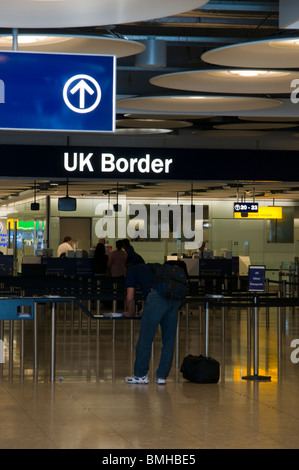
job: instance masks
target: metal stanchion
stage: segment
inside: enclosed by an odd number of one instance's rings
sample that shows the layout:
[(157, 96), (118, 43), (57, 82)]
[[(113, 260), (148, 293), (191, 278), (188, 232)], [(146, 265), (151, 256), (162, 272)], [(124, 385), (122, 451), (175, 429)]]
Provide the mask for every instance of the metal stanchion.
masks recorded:
[[(267, 305), (266, 310), (266, 325), (268, 329), (269, 326), (269, 308)], [(267, 277), (265, 280), (265, 290), (266, 294), (269, 294), (269, 280)]]
[(259, 317), (258, 298), (256, 295), (254, 298), (254, 374), (252, 375), (243, 376), (242, 379), (246, 380), (267, 381), (271, 380), (271, 376), (265, 376), (259, 375)]
[(251, 307), (248, 307), (247, 316), (247, 347), (250, 352), (251, 349)]
[(205, 321), (205, 326), (206, 330), (205, 333), (205, 354), (208, 358), (209, 352), (209, 303), (207, 300), (205, 303), (206, 316)]
[(35, 371), (37, 370), (38, 366), (38, 326), (37, 321), (38, 323), (37, 314), (37, 303), (35, 303), (34, 306), (34, 367)]
[(222, 308), (222, 342), (224, 342), (225, 338), (225, 317), (226, 309), (223, 305)]
[[(282, 355), (281, 342), (281, 307), (279, 306), (278, 305), (277, 323), (277, 339), (278, 347), (277, 345), (278, 353), (278, 357), (281, 357)], [(278, 292), (278, 298), (280, 298), (280, 292)]]
[(176, 337), (176, 341), (175, 358), (175, 363), (177, 369), (179, 366), (179, 323), (180, 319), (178, 314), (177, 330)]
[[(206, 300), (205, 303), (206, 316), (205, 321), (205, 354), (207, 358), (209, 355), (209, 300)], [(222, 299), (223, 297), (223, 295), (207, 295), (208, 298), (213, 299)]]
[(55, 331), (55, 304), (56, 303), (52, 302), (51, 309), (52, 312), (51, 317), (52, 334), (51, 335), (51, 382), (54, 382), (55, 378)]

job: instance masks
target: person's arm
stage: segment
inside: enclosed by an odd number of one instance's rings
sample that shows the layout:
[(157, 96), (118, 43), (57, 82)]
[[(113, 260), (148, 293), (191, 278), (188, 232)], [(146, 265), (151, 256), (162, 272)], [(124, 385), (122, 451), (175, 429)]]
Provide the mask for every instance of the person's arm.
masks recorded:
[(127, 290), (126, 298), (127, 308), (127, 312), (124, 313), (124, 316), (135, 316), (135, 300), (134, 296), (135, 292), (135, 288), (133, 287), (128, 287)]

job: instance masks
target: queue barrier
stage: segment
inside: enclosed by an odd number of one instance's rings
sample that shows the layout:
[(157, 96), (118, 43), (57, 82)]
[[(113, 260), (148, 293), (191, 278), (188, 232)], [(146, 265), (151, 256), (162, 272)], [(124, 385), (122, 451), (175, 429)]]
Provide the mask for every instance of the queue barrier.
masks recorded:
[(281, 314), (281, 308), (291, 307), (294, 308), (299, 306), (299, 297), (287, 298), (283, 298), (275, 294), (260, 294), (252, 293), (252, 295), (234, 296), (227, 297), (220, 295), (211, 295), (204, 298), (198, 298), (198, 302), (203, 302), (205, 306), (205, 317), (206, 321), (205, 338), (205, 355), (209, 357), (209, 319), (210, 309), (213, 307), (248, 308), (248, 345), (250, 345), (250, 317), (249, 315), (250, 309), (254, 309), (254, 374), (241, 377), (245, 380), (271, 380), (271, 376), (263, 376), (259, 374), (259, 308), (265, 307), (266, 308), (274, 307), (278, 308), (277, 324), (278, 330), (278, 356), (281, 356), (281, 337), (282, 333)]
[[(83, 305), (85, 300), (98, 302), (107, 301), (112, 301), (113, 306), (112, 311), (116, 311), (115, 306), (116, 301), (124, 301), (126, 293), (124, 281), (116, 282), (112, 279), (66, 279), (49, 277), (38, 279), (6, 278), (4, 283), (0, 281), (0, 295), (6, 293), (5, 297), (0, 298), (0, 320), (34, 320), (34, 368), (38, 368), (37, 321), (37, 304), (51, 304), (51, 382), (55, 377), (55, 309), (57, 304), (66, 303), (74, 303), (91, 319), (100, 320), (113, 320), (113, 342), (115, 337), (115, 322), (121, 319), (117, 318), (105, 318), (98, 309), (96, 313), (92, 313), (90, 308)], [(281, 298), (275, 293), (256, 294), (252, 293), (237, 293), (229, 296), (206, 294), (199, 283), (194, 282), (189, 284), (187, 296), (182, 303), (181, 307), (186, 309), (187, 316), (190, 302), (205, 306), (205, 354), (209, 356), (209, 317), (210, 309), (214, 307), (229, 308), (233, 307), (254, 309), (255, 315), (254, 341), (255, 349), (254, 353), (255, 361), (254, 373), (252, 377), (243, 377), (249, 379), (260, 380), (269, 378), (260, 377), (258, 369), (258, 313), (260, 307), (284, 307), (289, 306), (294, 307), (299, 306), (299, 298)], [(141, 318), (137, 316), (132, 318), (122, 317), (121, 320), (133, 320), (131, 324), (131, 349), (133, 345), (133, 330), (134, 320)], [(179, 322), (178, 327), (176, 349), (176, 366), (178, 366)], [(279, 339), (281, 336), (281, 323), (279, 319)]]
[[(44, 296), (43, 297), (21, 298), (0, 298), (0, 321), (10, 320), (12, 323), (16, 320), (31, 320), (34, 322), (34, 365), (35, 372), (38, 368), (38, 321), (37, 306), (43, 304), (50, 304), (51, 308), (51, 349), (50, 372), (50, 379), (52, 383), (55, 379), (56, 357), (55, 351), (56, 341), (56, 308), (57, 304), (61, 304), (74, 303), (84, 312), (90, 317), (99, 320), (110, 320), (110, 318), (103, 315), (92, 315), (90, 311), (77, 299), (74, 297), (66, 297)], [(133, 321), (141, 318), (138, 316), (134, 317), (121, 317), (125, 320), (131, 320), (131, 348), (133, 348)], [(24, 350), (24, 325), (23, 321), (21, 323), (21, 358), (23, 358)], [(115, 330), (115, 319), (112, 315), (113, 323), (113, 340), (114, 342)]]

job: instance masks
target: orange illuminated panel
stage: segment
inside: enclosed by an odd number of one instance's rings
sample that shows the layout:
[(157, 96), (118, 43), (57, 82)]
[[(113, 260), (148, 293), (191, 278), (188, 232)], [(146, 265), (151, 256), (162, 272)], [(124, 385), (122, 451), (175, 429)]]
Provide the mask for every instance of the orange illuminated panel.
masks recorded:
[(282, 207), (276, 206), (270, 206), (268, 207), (259, 207), (257, 212), (240, 213), (236, 212), (234, 214), (234, 218), (259, 219), (282, 219)]
[(7, 228), (9, 228), (9, 224), (11, 224), (11, 228), (13, 228), (15, 224), (16, 224), (16, 225), (18, 229), (18, 221), (19, 223), (18, 219), (7, 219)]

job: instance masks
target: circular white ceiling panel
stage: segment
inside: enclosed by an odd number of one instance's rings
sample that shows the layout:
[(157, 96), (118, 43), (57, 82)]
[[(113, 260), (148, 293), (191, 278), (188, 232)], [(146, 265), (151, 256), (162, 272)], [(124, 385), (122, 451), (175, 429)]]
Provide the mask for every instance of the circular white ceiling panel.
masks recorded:
[(282, 102), (275, 99), (260, 98), (256, 97), (212, 96), (196, 96), (169, 96), (147, 97), (143, 97), (120, 100), (117, 102), (118, 112), (122, 112), (121, 110), (128, 110), (132, 111), (141, 110), (150, 112), (161, 111), (165, 113), (174, 112), (191, 113), (193, 114), (205, 112), (218, 114), (222, 112), (239, 111), (243, 111), (272, 108), (280, 106)]
[(203, 6), (209, 1), (207, 0), (162, 0), (121, 0), (14, 0), (1, 1), (0, 27), (5, 28), (57, 28), (108, 25), (148, 20), (172, 15), (188, 11)]
[(253, 137), (265, 135), (267, 133), (263, 132), (250, 131), (244, 130), (245, 131), (239, 130), (208, 130), (206, 131), (197, 131), (193, 132), (194, 135), (198, 135), (202, 137), (233, 137)]
[(298, 68), (299, 42), (299, 37), (297, 38), (290, 38), (256, 41), (245, 43), (241, 43), (214, 49), (202, 54), (201, 59), (205, 62), (216, 65), (234, 67), (267, 68), (277, 68), (278, 65), (280, 69), (289, 68)]
[(212, 126), (215, 128), (213, 129), (232, 130), (271, 130), (275, 129), (275, 130), (292, 128), (297, 127), (298, 127), (299, 124), (279, 123), (268, 123), (264, 122), (266, 123), (250, 123), (244, 124), (246, 123), (224, 124)]
[(144, 118), (142, 119), (133, 119), (117, 120), (115, 124), (119, 127), (132, 128), (152, 128), (159, 129), (161, 128), (174, 129), (190, 127), (193, 126), (191, 122), (172, 120), (147, 119)]
[[(118, 39), (103, 37), (75, 36), (36, 35), (18, 35), (18, 50), (20, 51), (35, 52), (67, 53), (90, 54), (97, 54), (114, 55), (118, 58), (125, 57), (141, 53), (145, 49), (145, 45), (141, 43), (133, 41)], [(4, 36), (0, 36), (0, 50), (12, 50), (12, 36)]]
[(116, 129), (114, 133), (114, 134), (119, 135), (143, 135), (162, 134), (171, 133), (173, 129), (153, 128), (137, 128), (131, 127), (133, 128), (128, 128)]
[(224, 69), (222, 70), (214, 70), (192, 71), (161, 75), (150, 78), (150, 83), (154, 85), (166, 88), (175, 89), (198, 92), (258, 94), (268, 94), (291, 93), (290, 85), (292, 80), (299, 79), (299, 72), (293, 71), (246, 69)]
[(195, 120), (209, 119), (210, 116), (206, 115), (201, 115), (195, 116), (191, 114), (174, 113), (170, 114), (163, 114), (159, 112), (155, 112), (154, 114), (150, 114), (146, 112), (138, 114), (139, 113), (125, 113), (125, 117), (135, 119), (145, 119), (168, 120), (181, 119), (179, 120), (190, 119)]
[(270, 116), (266, 117), (260, 116), (251, 116), (253, 117), (247, 116), (240, 116), (237, 118), (243, 121), (247, 121), (266, 122), (266, 123), (273, 122), (287, 122), (285, 123), (297, 122), (299, 126), (299, 117), (290, 117)]

